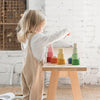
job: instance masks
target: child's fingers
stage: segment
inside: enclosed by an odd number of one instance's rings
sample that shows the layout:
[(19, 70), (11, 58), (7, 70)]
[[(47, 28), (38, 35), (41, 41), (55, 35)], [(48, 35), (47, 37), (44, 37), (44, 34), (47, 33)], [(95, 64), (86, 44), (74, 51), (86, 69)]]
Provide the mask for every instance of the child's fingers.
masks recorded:
[(68, 36), (70, 35), (70, 31), (64, 38), (64, 39)]
[(68, 37), (70, 35), (70, 31), (67, 35)]

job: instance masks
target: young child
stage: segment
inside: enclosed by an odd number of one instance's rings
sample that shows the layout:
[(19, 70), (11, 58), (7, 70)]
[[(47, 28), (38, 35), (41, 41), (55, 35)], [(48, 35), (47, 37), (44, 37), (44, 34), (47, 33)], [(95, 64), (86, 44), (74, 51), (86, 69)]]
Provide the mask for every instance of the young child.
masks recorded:
[(62, 31), (57, 32), (54, 34), (44, 34), (42, 33), (46, 22), (45, 16), (40, 12), (35, 10), (26, 10), (24, 14), (19, 22), (19, 23), (16, 30), (17, 30), (17, 37), (20, 43), (21, 43), (21, 47), (23, 51), (24, 55), (24, 62), (22, 71), (21, 76), (22, 82), (23, 100), (42, 100), (43, 85), (44, 81), (44, 72), (42, 70), (42, 66), (43, 66), (46, 53), (46, 46), (50, 45), (49, 44), (54, 42), (60, 39), (65, 37), (68, 33), (68, 30), (66, 28), (61, 30)]

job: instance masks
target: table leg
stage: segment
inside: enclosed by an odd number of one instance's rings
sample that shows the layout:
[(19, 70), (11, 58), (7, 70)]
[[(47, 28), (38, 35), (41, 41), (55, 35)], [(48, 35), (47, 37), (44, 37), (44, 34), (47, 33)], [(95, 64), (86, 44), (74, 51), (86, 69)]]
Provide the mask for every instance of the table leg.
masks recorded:
[(69, 75), (71, 82), (72, 91), (74, 100), (82, 100), (82, 97), (80, 88), (80, 84), (79, 83), (77, 71), (69, 71)]
[(59, 75), (59, 71), (52, 71), (51, 74), (49, 85), (47, 97), (47, 100), (55, 100), (56, 92), (58, 80)]

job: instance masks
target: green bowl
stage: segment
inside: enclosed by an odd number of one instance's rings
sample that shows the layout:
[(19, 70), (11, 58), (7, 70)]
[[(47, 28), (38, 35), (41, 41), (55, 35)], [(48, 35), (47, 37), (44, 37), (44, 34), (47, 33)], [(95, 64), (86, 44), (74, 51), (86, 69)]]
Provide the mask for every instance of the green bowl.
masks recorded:
[(80, 65), (80, 59), (72, 59), (72, 65)]

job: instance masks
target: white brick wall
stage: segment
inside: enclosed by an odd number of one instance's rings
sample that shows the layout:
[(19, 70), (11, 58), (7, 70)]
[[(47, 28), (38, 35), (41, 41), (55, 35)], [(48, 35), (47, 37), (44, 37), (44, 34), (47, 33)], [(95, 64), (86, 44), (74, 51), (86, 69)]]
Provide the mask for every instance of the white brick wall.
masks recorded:
[(43, 13), (45, 10), (45, 0), (40, 1), (42, 0), (27, 0), (29, 4), (29, 8), (28, 6), (29, 9), (41, 10)]
[(22, 67), (22, 52), (20, 51), (0, 51), (0, 84), (10, 84), (11, 82), (11, 78), (12, 80), (12, 84), (20, 84), (20, 75)]
[[(61, 29), (62, 27), (69, 26), (71, 30), (71, 36), (66, 39), (65, 42), (72, 44), (75, 42), (79, 43), (78, 44), (78, 48), (79, 56), (81, 59), (81, 63), (85, 63), (88, 68), (87, 72), (79, 72), (79, 79), (82, 86), (85, 82), (85, 84), (100, 85), (100, 66), (99, 62), (100, 58), (100, 39), (99, 41), (100, 33), (99, 35), (100, 31), (99, 25), (100, 26), (99, 20), (100, 16), (100, 10), (99, 8), (100, 4), (100, 0), (43, 0), (43, 2), (40, 0), (29, 0), (29, 8), (32, 9), (42, 9), (42, 11), (45, 11), (47, 18), (47, 25), (45, 31), (51, 33)], [(20, 51), (0, 51), (0, 84), (7, 84), (11, 83), (11, 73), (13, 66), (14, 68), (14, 74), (12, 78), (13, 80), (13, 84), (20, 84), (20, 74), (22, 66), (22, 52)], [(61, 85), (63, 86), (67, 84), (70, 84), (70, 82), (69, 78), (61, 78), (60, 80), (59, 78), (59, 83), (60, 87)], [(49, 78), (50, 74), (50, 72), (46, 72), (46, 79), (45, 84), (48, 85)]]
[[(93, 84), (100, 85), (100, 66), (99, 62), (100, 56), (100, 43), (99, 39), (100, 35), (99, 33), (100, 31), (98, 26), (100, 26), (99, 19), (100, 15), (99, 11), (100, 12), (99, 8), (100, 2), (99, 0), (46, 0), (46, 6), (45, 11), (46, 9), (47, 23), (46, 32), (52, 33), (53, 32), (60, 29), (60, 28), (64, 27), (68, 25), (70, 27), (71, 31), (71, 36), (67, 38), (65, 42), (73, 44), (75, 42), (79, 43), (78, 44), (78, 48), (79, 56), (81, 59), (81, 63), (85, 63), (88, 68), (88, 71), (83, 73), (84, 72), (80, 72), (79, 75), (81, 86), (84, 82), (86, 84), (90, 84), (95, 85)], [(49, 77), (50, 75), (51, 74), (47, 73), (47, 79), (46, 77), (47, 82), (46, 82), (48, 86)], [(68, 79), (63, 79), (64, 82), (65, 82), (65, 80), (68, 85), (70, 83)]]

